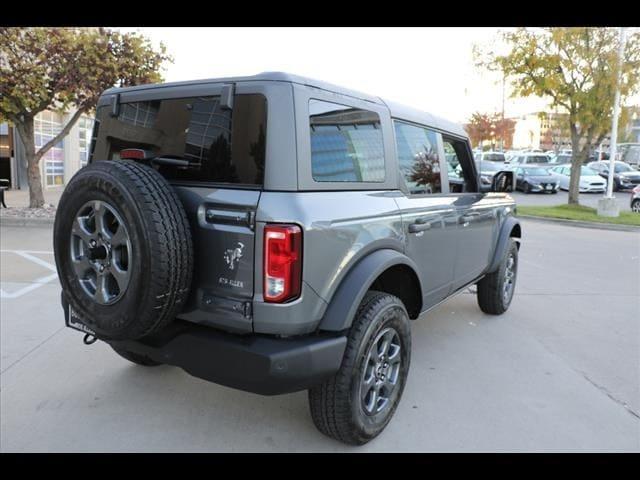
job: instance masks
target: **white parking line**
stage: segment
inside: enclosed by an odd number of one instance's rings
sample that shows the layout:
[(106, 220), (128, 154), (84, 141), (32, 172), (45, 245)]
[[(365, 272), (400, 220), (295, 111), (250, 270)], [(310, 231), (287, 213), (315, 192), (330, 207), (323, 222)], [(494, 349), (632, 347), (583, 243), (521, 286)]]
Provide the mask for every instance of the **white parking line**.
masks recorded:
[(2, 249), (0, 253), (12, 253), (20, 256), (30, 261), (46, 268), (56, 273), (36, 279), (29, 285), (21, 289), (14, 292), (7, 292), (0, 288), (0, 298), (18, 298), (44, 285), (58, 277), (55, 265), (53, 265), (39, 258), (32, 255), (33, 254), (53, 254), (53, 252), (45, 251), (8, 250)]
[(55, 272), (57, 271), (55, 266), (47, 262), (24, 251), (16, 251), (15, 253), (37, 264)]

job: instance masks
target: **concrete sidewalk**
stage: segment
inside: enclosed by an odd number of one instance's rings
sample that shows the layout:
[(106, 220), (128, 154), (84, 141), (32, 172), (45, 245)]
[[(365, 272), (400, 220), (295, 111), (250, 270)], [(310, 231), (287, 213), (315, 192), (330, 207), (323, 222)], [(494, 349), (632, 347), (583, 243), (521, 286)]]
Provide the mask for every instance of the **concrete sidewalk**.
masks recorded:
[[(29, 206), (29, 191), (27, 187), (23, 189), (12, 189), (5, 191), (5, 202), (8, 208), (23, 208)], [(64, 191), (64, 187), (60, 187), (44, 188), (43, 191), (46, 204), (50, 204), (57, 206), (63, 191)]]

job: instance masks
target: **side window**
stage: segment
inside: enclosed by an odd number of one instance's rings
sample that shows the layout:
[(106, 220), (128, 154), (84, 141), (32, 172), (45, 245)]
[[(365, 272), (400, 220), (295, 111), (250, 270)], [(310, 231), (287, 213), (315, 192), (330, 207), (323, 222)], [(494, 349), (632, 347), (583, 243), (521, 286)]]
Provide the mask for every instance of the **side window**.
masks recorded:
[(441, 172), (441, 165), (438, 150), (436, 133), (429, 129), (394, 120), (394, 124), (399, 168), (403, 176), (411, 194), (442, 193)]
[(467, 145), (464, 141), (443, 137), (443, 144), (448, 175), (449, 189), (450, 193), (458, 193), (475, 191), (476, 183), (473, 173), (473, 168), (471, 158), (468, 153)]
[(380, 119), (377, 113), (353, 107), (311, 99), (309, 103), (312, 174), (313, 180), (317, 182), (385, 182), (385, 168), (382, 133)]

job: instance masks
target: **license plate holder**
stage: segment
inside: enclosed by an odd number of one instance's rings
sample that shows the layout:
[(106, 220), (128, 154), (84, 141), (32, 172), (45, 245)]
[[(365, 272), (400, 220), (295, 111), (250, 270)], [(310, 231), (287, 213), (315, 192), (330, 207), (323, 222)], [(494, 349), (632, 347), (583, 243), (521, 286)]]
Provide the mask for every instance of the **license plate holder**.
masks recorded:
[(96, 333), (85, 325), (77, 314), (69, 304), (65, 320), (66, 326), (73, 329), (92, 335)]

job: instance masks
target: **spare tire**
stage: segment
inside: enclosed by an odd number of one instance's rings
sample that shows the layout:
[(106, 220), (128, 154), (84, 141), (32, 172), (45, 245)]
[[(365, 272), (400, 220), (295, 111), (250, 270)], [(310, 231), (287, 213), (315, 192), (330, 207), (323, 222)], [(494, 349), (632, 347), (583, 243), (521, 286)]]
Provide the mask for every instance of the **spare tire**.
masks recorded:
[(168, 182), (153, 168), (131, 161), (96, 161), (83, 168), (71, 179), (60, 199), (54, 225), (54, 250), (57, 270), (66, 298), (78, 317), (103, 340), (138, 339), (158, 331), (171, 322), (187, 299), (193, 271), (193, 244), (187, 217), (180, 201)]

